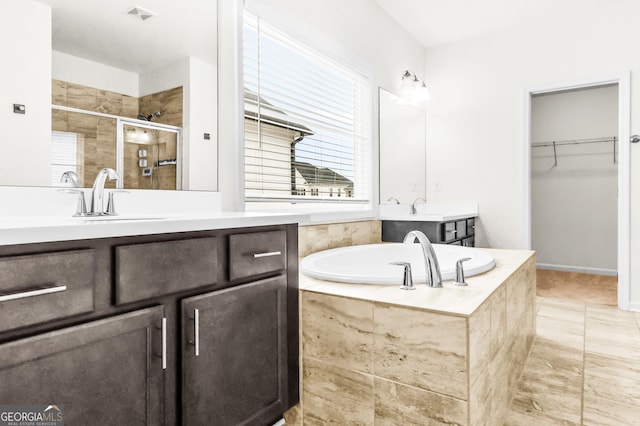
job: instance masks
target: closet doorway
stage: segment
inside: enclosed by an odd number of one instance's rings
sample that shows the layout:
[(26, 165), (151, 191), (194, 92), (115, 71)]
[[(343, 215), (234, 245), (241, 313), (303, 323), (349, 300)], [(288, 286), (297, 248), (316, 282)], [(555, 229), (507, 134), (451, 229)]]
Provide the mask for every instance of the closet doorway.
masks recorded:
[(528, 92), (528, 186), (530, 245), (537, 253), (538, 279), (539, 294), (543, 296), (577, 298), (588, 302), (615, 305), (625, 309), (629, 303), (628, 280), (629, 269), (628, 258), (628, 172), (628, 120), (623, 119), (628, 95), (623, 94), (627, 81), (613, 80), (532, 91)]

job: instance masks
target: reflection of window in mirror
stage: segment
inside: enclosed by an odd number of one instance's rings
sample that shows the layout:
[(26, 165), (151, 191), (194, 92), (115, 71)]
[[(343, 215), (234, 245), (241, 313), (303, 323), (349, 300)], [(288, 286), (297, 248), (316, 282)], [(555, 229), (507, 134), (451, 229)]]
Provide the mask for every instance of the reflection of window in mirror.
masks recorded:
[(72, 132), (67, 132), (53, 131), (51, 139), (51, 186), (61, 186), (61, 176), (68, 171), (72, 171), (78, 175), (78, 147), (79, 139), (77, 134)]

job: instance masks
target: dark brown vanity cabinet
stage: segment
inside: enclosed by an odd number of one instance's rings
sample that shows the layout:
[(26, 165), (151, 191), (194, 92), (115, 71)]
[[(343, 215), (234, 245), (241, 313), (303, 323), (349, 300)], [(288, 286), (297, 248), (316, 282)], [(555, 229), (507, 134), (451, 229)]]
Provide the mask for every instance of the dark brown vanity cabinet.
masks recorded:
[(183, 423), (191, 425), (265, 425), (287, 409), (287, 340), (286, 279), (280, 276), (188, 298), (182, 301), (183, 341), (183, 390), (182, 399)]
[(473, 247), (475, 246), (475, 217), (468, 217), (450, 221), (433, 222), (423, 221), (385, 220), (382, 221), (382, 241), (389, 242), (402, 242), (406, 234), (413, 230), (418, 230), (423, 232), (429, 239), (433, 243), (459, 245)]
[(270, 425), (299, 400), (297, 225), (276, 225), (263, 227), (228, 229), (0, 247), (0, 404), (61, 404), (68, 424), (132, 425)]
[(0, 349), (0, 401), (3, 405), (54, 404), (63, 407), (64, 421), (70, 425), (153, 425), (162, 424), (164, 420), (164, 383), (162, 329), (163, 307), (152, 307), (1, 344)]

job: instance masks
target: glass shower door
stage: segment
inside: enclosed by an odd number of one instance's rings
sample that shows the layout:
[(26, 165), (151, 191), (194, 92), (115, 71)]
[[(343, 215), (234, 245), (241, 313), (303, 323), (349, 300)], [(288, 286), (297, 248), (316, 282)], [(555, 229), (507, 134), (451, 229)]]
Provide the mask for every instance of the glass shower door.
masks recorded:
[(181, 152), (180, 145), (181, 133), (179, 128), (164, 125), (157, 123), (142, 123), (125, 120), (121, 120), (122, 138), (122, 156), (122, 163), (120, 169), (123, 180), (123, 187), (129, 189), (151, 189), (170, 190), (181, 189)]

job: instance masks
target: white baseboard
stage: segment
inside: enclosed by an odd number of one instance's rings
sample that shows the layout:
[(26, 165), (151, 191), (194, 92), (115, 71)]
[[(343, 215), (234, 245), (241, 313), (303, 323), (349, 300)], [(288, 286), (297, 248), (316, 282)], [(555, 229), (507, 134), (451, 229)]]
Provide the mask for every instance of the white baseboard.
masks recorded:
[(569, 272), (574, 272), (594, 274), (614, 276), (618, 276), (617, 270), (597, 268), (585, 267), (580, 267), (564, 265), (558, 265), (537, 263), (536, 267), (540, 269), (555, 270)]
[(638, 301), (630, 301), (629, 304), (629, 310), (632, 311), (640, 312), (640, 302)]

